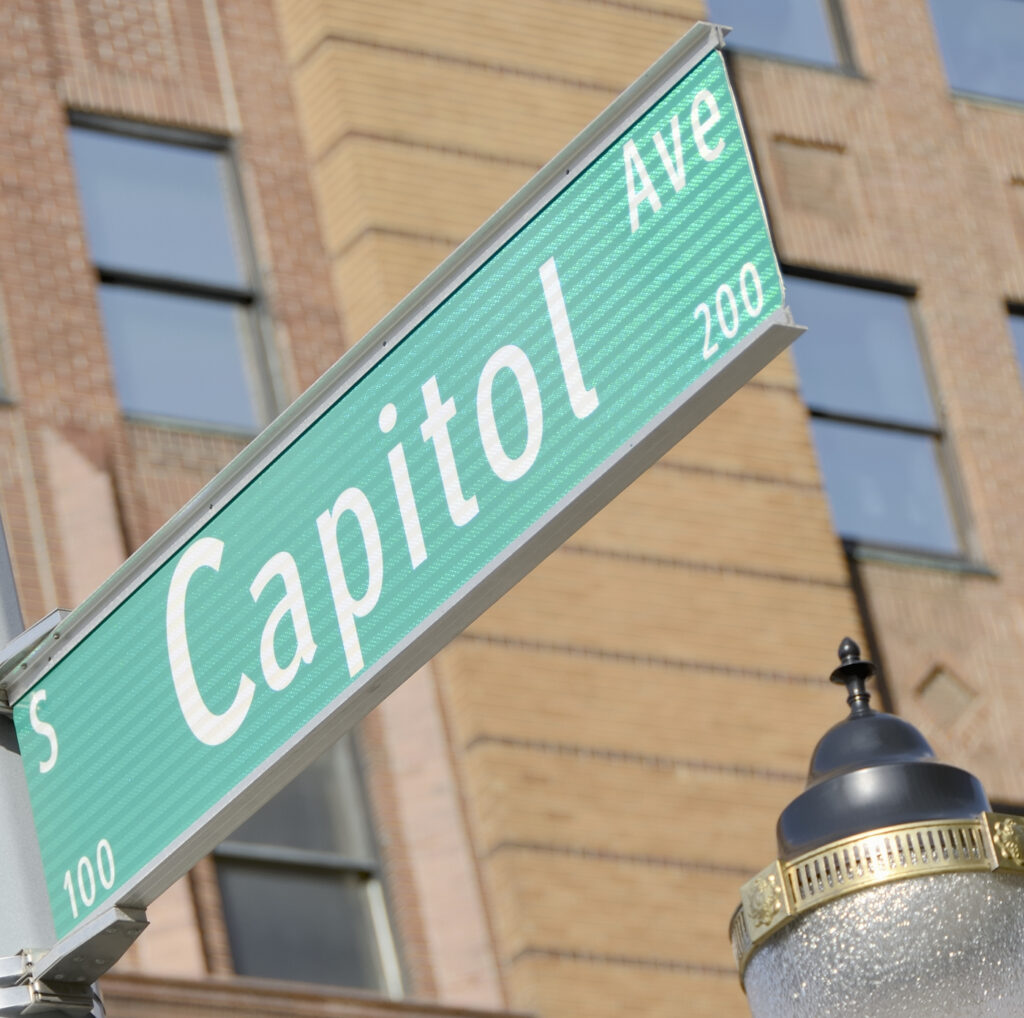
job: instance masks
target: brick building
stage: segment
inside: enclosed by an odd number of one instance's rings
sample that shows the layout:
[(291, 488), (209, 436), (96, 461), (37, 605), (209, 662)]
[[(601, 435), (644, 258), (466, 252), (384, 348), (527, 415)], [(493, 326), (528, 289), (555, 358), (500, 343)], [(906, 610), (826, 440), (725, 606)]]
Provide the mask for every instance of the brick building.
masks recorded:
[(973, 770), (1003, 806), (1024, 804), (1012, 740), (1024, 693), (1013, 674), (1024, 653), (1024, 402), (1018, 358), (1024, 350), (1024, 5), (1017, 0), (782, 0), (777, 5), (705, 0), (431, 0), (0, 0), (0, 518), (25, 620), (80, 601), (676, 39), (703, 17), (735, 25), (730, 60), (795, 316), (811, 333), (761, 373), (371, 715), (359, 729), (150, 908), (151, 927), (103, 982), (110, 1016), (341, 1015), (740, 1016), (746, 1014), (725, 931), (742, 882), (773, 858), (776, 814), (799, 791), (811, 746), (843, 706), (824, 679), (841, 636), (858, 637), (884, 669), (884, 700), (926, 732), (940, 756)]

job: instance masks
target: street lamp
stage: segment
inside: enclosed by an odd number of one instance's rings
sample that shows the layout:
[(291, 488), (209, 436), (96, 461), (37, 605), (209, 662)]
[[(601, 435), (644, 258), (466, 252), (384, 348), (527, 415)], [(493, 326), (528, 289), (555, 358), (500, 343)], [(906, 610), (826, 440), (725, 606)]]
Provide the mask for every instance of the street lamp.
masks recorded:
[(744, 886), (729, 932), (753, 1018), (1021, 1018), (1024, 1014), (1024, 819), (992, 812), (981, 782), (965, 771), (939, 762), (921, 733), (906, 721), (870, 708), (865, 683), (875, 670), (849, 638), (839, 647), (840, 664), (830, 679), (847, 687), (850, 715), (825, 733), (813, 752), (806, 790), (782, 811), (777, 826), (779, 858)]

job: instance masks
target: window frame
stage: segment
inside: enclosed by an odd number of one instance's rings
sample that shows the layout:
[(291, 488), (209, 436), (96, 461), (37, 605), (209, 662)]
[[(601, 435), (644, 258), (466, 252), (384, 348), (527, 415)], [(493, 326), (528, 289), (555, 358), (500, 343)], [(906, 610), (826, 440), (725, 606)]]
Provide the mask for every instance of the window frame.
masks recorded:
[[(861, 415), (831, 411), (806, 400), (800, 387), (799, 371), (793, 354), (799, 394), (811, 423), (816, 419), (928, 438), (933, 442), (940, 483), (945, 491), (953, 538), (959, 546), (959, 551), (949, 553), (938, 550), (860, 538), (842, 533), (837, 526), (835, 532), (847, 555), (857, 559), (874, 559), (988, 576), (994, 575), (987, 567), (979, 564), (976, 556), (967, 499), (952, 446), (934, 373), (924, 337), (924, 330), (916, 304), (917, 290), (913, 284), (823, 271), (805, 266), (783, 264), (783, 278), (791, 277), (874, 293), (883, 293), (902, 298), (906, 304), (912, 339), (934, 414), (934, 424), (916, 424), (879, 415)], [(819, 464), (822, 488), (831, 505), (831, 498), (825, 485), (823, 472)], [(816, 456), (818, 447), (812, 438)]]
[[(861, 77), (857, 64), (850, 34), (843, 9), (844, 0), (819, 0), (835, 52), (835, 61), (815, 60), (778, 52), (765, 48), (730, 43), (727, 36), (725, 53), (727, 57), (737, 54), (776, 61), (797, 66), (857, 77)], [(713, 0), (708, 0), (708, 17), (713, 21), (715, 17), (712, 11)]]
[[(252, 429), (199, 419), (120, 409), (126, 420), (180, 430), (218, 433), (250, 438), (264, 428), (288, 401), (279, 381), (282, 376), (272, 342), (268, 308), (259, 278), (257, 254), (246, 210), (236, 142), (231, 136), (160, 125), (73, 110), (67, 110), (67, 127), (211, 152), (223, 155), (224, 182), (223, 195), (238, 247), (243, 285), (234, 286), (184, 279), (102, 263), (88, 254), (97, 285), (97, 301), (101, 287), (110, 286), (157, 294), (189, 297), (232, 305), (242, 314), (245, 334), (240, 338), (242, 380), (253, 402), (256, 420)], [(77, 177), (69, 145), (69, 160)]]
[[(378, 993), (389, 999), (401, 999), (406, 991), (403, 966), (389, 913), (379, 842), (373, 824), (356, 732), (349, 732), (324, 752), (346, 753), (348, 766), (331, 765), (332, 785), (352, 798), (360, 819), (360, 837), (367, 849), (367, 855), (352, 856), (339, 852), (307, 849), (227, 838), (211, 853), (218, 873), (218, 887), (223, 895), (219, 878), (219, 863), (238, 864), (260, 869), (265, 873), (294, 872), (355, 877), (365, 890), (369, 927), (367, 933), (372, 937), (379, 965), (380, 983), (379, 987), (353, 987), (361, 992)], [(226, 911), (221, 897), (221, 920), (226, 934), (233, 968), (238, 972)], [(288, 786), (276, 794), (285, 794)]]

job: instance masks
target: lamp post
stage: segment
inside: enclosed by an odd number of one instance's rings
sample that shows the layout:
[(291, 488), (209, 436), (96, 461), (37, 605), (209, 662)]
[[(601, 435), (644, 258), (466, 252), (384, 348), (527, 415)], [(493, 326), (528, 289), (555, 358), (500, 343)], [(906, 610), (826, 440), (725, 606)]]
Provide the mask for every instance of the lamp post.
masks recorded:
[(839, 647), (840, 663), (830, 679), (847, 687), (850, 716), (832, 727), (815, 746), (805, 791), (783, 810), (777, 826), (779, 859), (745, 884), (729, 932), (753, 1018), (961, 1018), (1020, 1018), (1024, 1013), (1024, 820), (992, 811), (981, 782), (964, 770), (939, 762), (919, 730), (899, 718), (871, 709), (865, 683), (875, 670), (848, 638)]

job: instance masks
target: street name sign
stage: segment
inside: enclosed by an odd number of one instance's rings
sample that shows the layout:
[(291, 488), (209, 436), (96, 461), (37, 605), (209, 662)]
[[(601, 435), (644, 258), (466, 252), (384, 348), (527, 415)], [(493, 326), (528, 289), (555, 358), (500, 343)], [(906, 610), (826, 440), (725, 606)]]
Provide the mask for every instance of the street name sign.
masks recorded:
[(146, 905), (797, 336), (790, 314), (723, 57), (723, 29), (699, 24), (219, 475), (7, 678), (58, 940), (37, 971), (63, 978), (90, 978), (112, 962), (102, 937), (139, 921)]

